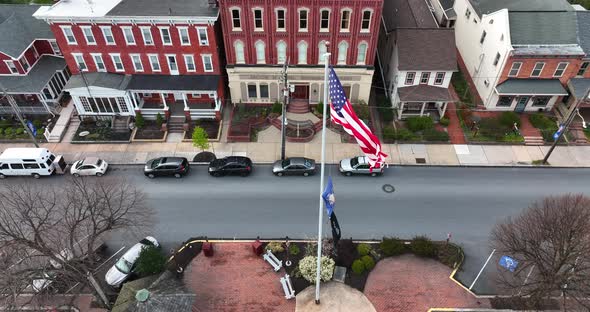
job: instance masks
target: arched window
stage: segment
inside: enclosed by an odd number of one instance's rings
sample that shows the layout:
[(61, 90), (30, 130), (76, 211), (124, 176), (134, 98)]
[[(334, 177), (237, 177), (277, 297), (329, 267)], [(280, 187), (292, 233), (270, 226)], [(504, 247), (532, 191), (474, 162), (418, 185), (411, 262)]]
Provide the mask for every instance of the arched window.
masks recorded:
[(238, 40), (234, 42), (235, 55), (236, 59), (236, 63), (245, 63), (244, 49), (244, 45), (242, 41)]
[(282, 40), (277, 43), (277, 62), (280, 64), (284, 64), (286, 60), (286, 56), (287, 44), (283, 41)]
[(367, 46), (368, 46), (366, 42), (361, 42), (358, 47), (357, 61), (357, 65), (364, 65), (366, 61)]
[(348, 43), (346, 41), (342, 41), (338, 46), (338, 56), (337, 63), (340, 64), (346, 64), (348, 47), (349, 47)]
[(318, 46), (319, 50), (318, 57), (318, 64), (324, 64), (324, 54), (327, 53), (327, 48), (326, 43), (325, 41), (321, 41)]
[(256, 60), (257, 64), (264, 64), (265, 62), (265, 43), (261, 40), (260, 40), (255, 43), (256, 53)]
[(305, 41), (301, 41), (298, 45), (298, 64), (307, 64), (307, 48), (308, 46), (306, 42)]

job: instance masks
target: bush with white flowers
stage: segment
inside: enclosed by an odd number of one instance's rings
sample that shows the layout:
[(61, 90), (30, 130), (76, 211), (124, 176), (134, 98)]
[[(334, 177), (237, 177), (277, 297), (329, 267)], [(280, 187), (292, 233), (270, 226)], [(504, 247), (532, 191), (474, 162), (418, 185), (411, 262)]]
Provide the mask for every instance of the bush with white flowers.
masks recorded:
[[(299, 265), (299, 270), (302, 277), (314, 285), (316, 281), (317, 267), (317, 257), (313, 256), (307, 256), (300, 260)], [(335, 264), (335, 260), (325, 256), (321, 256), (321, 270), (320, 275), (322, 281), (326, 282), (332, 279)]]

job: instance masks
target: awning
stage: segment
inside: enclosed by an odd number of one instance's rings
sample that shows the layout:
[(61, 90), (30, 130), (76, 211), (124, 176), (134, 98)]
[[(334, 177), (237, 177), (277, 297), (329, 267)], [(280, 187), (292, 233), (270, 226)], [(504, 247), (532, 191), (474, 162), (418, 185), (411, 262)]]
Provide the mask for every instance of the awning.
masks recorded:
[(509, 79), (504, 82), (495, 88), (499, 95), (534, 95), (538, 96), (543, 95), (568, 95), (567, 91), (563, 87), (558, 79)]
[(586, 96), (587, 93), (590, 88), (590, 78), (573, 78), (569, 80), (568, 85), (569, 89), (576, 99), (580, 99)]
[(8, 93), (14, 94), (18, 94), (41, 93), (43, 89), (51, 79), (56, 72), (62, 70), (67, 66), (65, 61), (62, 57), (43, 55), (37, 62), (27, 75), (16, 75), (0, 76), (0, 84), (5, 88)]
[(132, 75), (129, 83), (126, 88), (127, 90), (144, 91), (152, 90), (173, 91), (217, 91), (220, 78), (220, 75)]
[(402, 87), (398, 88), (398, 94), (400, 101), (405, 102), (456, 102), (458, 99), (453, 98), (449, 92), (448, 88), (437, 87), (426, 85), (418, 85), (416, 86)]
[(80, 74), (72, 75), (70, 79), (67, 83), (64, 89), (68, 90), (80, 88), (96, 87), (119, 90), (124, 91), (130, 79), (130, 75), (108, 73), (104, 72), (93, 72), (91, 73), (84, 73)]

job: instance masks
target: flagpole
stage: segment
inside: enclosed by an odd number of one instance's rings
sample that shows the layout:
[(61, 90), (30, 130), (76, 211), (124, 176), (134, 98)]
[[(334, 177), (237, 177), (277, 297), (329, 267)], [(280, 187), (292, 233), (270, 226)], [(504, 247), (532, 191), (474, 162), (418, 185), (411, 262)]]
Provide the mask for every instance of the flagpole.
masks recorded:
[(325, 53), (324, 56), (325, 67), (324, 90), (323, 109), (322, 126), (321, 160), (320, 171), (320, 189), (318, 219), (318, 232), (317, 255), (316, 287), (315, 298), (315, 303), (320, 305), (320, 293), (321, 271), (322, 241), (322, 228), (324, 204), (322, 194), (324, 190), (325, 157), (326, 141), (326, 123), (327, 117), (328, 95), (329, 84), (328, 81), (329, 57), (332, 53)]

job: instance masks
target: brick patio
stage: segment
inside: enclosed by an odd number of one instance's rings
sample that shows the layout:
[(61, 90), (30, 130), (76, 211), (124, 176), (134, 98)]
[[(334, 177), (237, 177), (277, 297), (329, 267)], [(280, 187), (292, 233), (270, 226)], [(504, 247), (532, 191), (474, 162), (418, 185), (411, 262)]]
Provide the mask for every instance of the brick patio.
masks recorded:
[(434, 260), (419, 258), (413, 255), (404, 255), (397, 257), (387, 258), (380, 261), (370, 274), (365, 287), (365, 294), (373, 304), (376, 310), (380, 312), (425, 312), (432, 308), (489, 308), (489, 301), (485, 299), (477, 299), (449, 278), (451, 272), (450, 268)]
[(286, 300), (278, 278), (284, 275), (284, 271), (274, 272), (269, 264), (261, 258), (254, 255), (249, 244), (230, 243), (214, 244), (215, 255), (209, 259), (201, 253), (187, 267), (184, 278), (186, 285), (197, 295), (193, 309), (194, 312), (268, 312), (295, 311), (295, 300)]

